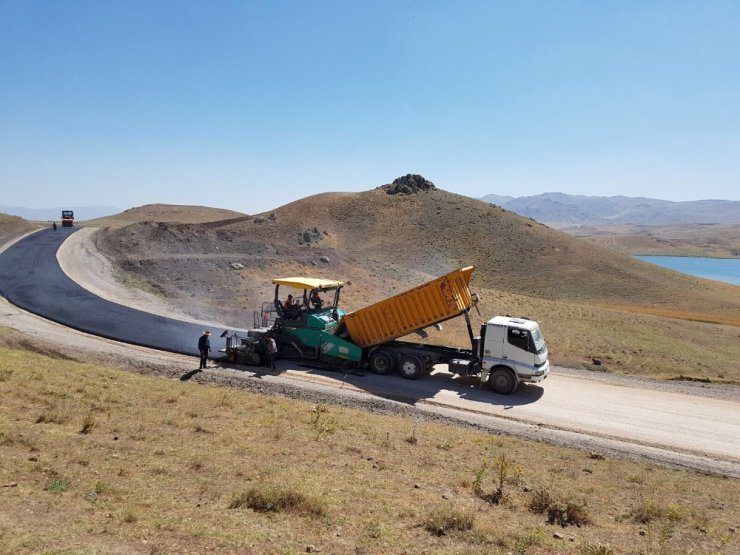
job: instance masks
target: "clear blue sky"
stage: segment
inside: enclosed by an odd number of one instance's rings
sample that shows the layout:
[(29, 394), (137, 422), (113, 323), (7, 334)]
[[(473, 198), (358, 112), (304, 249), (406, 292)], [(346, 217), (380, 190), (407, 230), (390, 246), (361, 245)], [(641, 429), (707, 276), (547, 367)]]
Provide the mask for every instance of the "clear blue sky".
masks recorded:
[(556, 191), (575, 194), (646, 196), (674, 200), (717, 198), (740, 200), (740, 2), (734, 1), (387, 1), (66, 1), (0, 0), (0, 204), (17, 206), (108, 205), (126, 208), (152, 202), (222, 206), (253, 214), (317, 192), (370, 190), (408, 172), (420, 173), (445, 190), (476, 197), (491, 193), (520, 196)]

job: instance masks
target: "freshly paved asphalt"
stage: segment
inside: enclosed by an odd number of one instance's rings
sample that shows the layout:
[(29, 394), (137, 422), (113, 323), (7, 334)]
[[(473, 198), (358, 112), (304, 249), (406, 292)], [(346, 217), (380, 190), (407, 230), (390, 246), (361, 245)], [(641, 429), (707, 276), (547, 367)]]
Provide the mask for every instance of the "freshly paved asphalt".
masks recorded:
[[(105, 300), (89, 292), (68, 277), (61, 269), (56, 257), (56, 252), (64, 240), (77, 229), (60, 227), (55, 233), (51, 228), (34, 233), (18, 242), (0, 254), (0, 294), (16, 306), (48, 319), (84, 332), (123, 342), (183, 354), (198, 355), (197, 341), (203, 330), (202, 326), (147, 313)], [(225, 346), (225, 340), (219, 337), (221, 330), (211, 329), (211, 356), (218, 354), (218, 350)]]

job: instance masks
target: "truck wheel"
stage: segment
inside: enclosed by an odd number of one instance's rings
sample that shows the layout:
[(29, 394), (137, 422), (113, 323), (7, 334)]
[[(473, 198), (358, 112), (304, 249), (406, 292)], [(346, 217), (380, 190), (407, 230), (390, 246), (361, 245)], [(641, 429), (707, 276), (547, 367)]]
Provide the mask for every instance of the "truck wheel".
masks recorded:
[(394, 360), (390, 353), (383, 350), (379, 350), (372, 353), (369, 360), (370, 367), (373, 372), (380, 375), (386, 375), (391, 373), (394, 369)]
[(405, 355), (401, 358), (399, 370), (402, 377), (410, 380), (418, 379), (422, 374), (425, 368), (421, 359), (414, 355)]
[(517, 380), (511, 371), (506, 368), (499, 367), (494, 369), (489, 376), (489, 386), (495, 393), (506, 395), (510, 394), (517, 388)]

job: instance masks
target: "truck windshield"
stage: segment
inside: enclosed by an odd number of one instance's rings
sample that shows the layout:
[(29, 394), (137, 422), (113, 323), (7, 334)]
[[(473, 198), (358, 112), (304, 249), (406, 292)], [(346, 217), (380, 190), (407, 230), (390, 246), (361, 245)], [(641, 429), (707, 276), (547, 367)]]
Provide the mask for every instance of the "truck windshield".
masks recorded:
[(538, 326), (532, 331), (532, 338), (534, 342), (534, 348), (537, 355), (545, 351), (546, 345), (545, 341)]

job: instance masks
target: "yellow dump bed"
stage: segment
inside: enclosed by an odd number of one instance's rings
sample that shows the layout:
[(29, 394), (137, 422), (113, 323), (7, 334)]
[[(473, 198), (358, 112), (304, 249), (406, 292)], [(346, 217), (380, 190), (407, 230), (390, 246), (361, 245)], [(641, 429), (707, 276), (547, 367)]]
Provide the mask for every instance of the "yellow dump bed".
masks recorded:
[(343, 322), (349, 332), (352, 342), (364, 348), (396, 339), (412, 332), (458, 316), (472, 306), (472, 296), (469, 284), (475, 265), (456, 270), (417, 287), (354, 312), (344, 315)]

